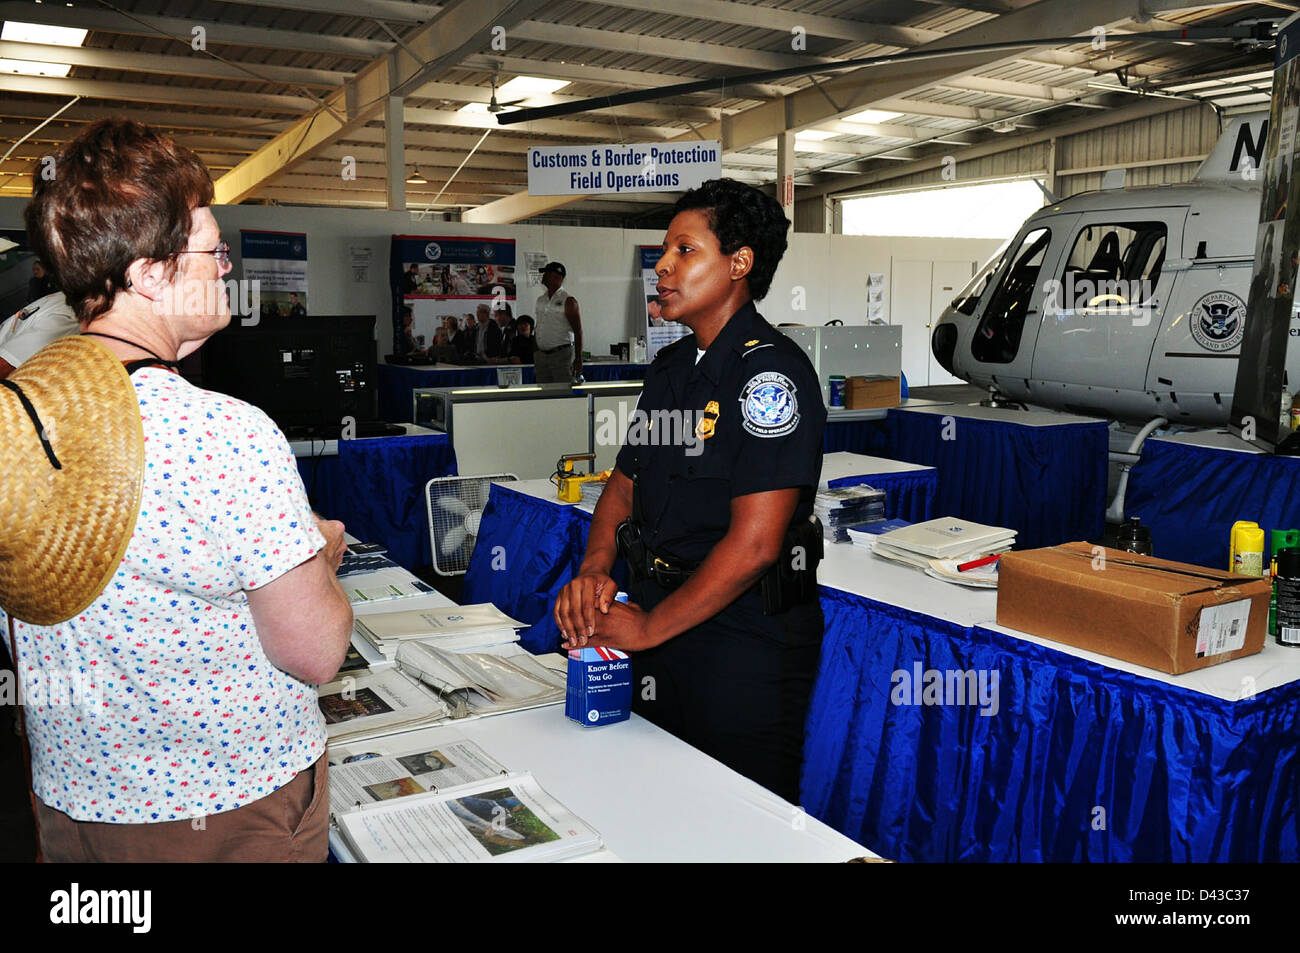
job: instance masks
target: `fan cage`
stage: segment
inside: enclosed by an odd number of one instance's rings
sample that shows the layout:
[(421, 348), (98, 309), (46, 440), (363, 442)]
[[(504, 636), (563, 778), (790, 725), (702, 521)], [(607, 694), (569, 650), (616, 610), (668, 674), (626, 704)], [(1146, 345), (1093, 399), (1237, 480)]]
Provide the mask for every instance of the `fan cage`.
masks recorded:
[(426, 506), (434, 571), (441, 576), (460, 576), (466, 573), (478, 536), (469, 529), (476, 528), (476, 521), (466, 519), (472, 513), (481, 514), (487, 503), (491, 484), (495, 482), (515, 482), (519, 477), (511, 472), (485, 475), (442, 477), (432, 479), (426, 484), (425, 493)]

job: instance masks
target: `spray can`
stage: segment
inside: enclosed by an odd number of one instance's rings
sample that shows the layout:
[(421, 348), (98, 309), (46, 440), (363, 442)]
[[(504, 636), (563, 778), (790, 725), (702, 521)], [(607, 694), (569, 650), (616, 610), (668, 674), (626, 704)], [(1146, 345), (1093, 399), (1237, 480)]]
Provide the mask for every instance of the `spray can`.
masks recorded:
[(1300, 648), (1300, 547), (1285, 547), (1277, 552), (1277, 563), (1278, 569), (1276, 577), (1277, 597), (1277, 625), (1276, 640), (1279, 645)]
[(1117, 548), (1124, 551), (1145, 555), (1153, 555), (1153, 547), (1150, 528), (1141, 525), (1139, 517), (1133, 517), (1122, 524), (1117, 533)]
[(1240, 544), (1243, 532), (1250, 529), (1259, 530), (1259, 526), (1255, 521), (1235, 521), (1231, 526), (1227, 571), (1232, 572), (1237, 572), (1238, 554), (1241, 548)]
[(1300, 547), (1300, 530), (1294, 529), (1283, 530), (1275, 529), (1270, 532), (1270, 576), (1272, 580), (1268, 626), (1268, 635), (1277, 636), (1276, 617), (1276, 601), (1277, 587), (1276, 583), (1277, 569), (1277, 554), (1283, 547)]
[(1235, 539), (1233, 572), (1242, 575), (1260, 577), (1264, 575), (1265, 568), (1264, 557), (1265, 539), (1263, 530), (1253, 523), (1248, 526), (1243, 526), (1237, 533)]

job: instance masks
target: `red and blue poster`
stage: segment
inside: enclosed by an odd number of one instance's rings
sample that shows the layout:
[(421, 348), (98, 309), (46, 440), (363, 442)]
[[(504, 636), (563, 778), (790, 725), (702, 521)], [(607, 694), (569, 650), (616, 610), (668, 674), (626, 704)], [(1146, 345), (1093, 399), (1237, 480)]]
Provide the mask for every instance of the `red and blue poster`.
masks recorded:
[(516, 244), (514, 239), (428, 236), (393, 236), (390, 263), (390, 273), (394, 291), (394, 354), (405, 354), (410, 350), (405, 332), (404, 308), (411, 309), (412, 337), (418, 348), (433, 349), (437, 329), (442, 326), (444, 318), (450, 316), (460, 328), (469, 326), (479, 303), (505, 302), (513, 307), (516, 296)]

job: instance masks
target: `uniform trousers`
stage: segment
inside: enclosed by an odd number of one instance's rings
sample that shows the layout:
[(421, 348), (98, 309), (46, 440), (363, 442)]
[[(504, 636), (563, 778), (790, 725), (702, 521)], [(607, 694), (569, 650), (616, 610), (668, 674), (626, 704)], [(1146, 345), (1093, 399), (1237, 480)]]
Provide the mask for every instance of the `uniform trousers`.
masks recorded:
[[(794, 804), (798, 804), (806, 712), (819, 666), (824, 622), (819, 600), (773, 616), (764, 616), (757, 592), (753, 590), (712, 618), (652, 649), (633, 654), (635, 712)], [(641, 608), (650, 610), (670, 592), (648, 580), (632, 586)]]

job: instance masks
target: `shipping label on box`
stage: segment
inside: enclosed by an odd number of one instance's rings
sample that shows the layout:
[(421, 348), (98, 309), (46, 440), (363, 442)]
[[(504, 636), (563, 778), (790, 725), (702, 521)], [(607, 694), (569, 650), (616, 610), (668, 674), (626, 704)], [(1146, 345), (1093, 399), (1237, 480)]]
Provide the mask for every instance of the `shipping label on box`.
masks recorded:
[(588, 647), (569, 651), (565, 716), (587, 727), (616, 723), (630, 718), (632, 698), (632, 663), (626, 652), (604, 647)]

